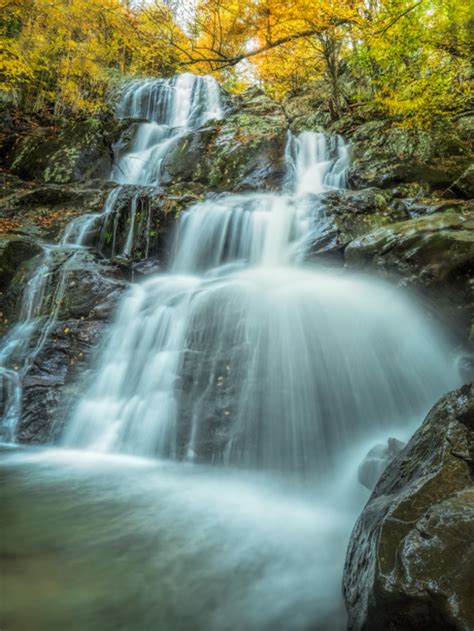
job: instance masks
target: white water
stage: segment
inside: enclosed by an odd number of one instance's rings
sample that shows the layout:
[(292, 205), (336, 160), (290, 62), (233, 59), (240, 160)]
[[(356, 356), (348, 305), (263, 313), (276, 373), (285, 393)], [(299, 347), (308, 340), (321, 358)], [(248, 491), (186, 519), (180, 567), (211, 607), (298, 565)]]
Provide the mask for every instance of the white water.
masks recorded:
[(171, 79), (161, 79), (133, 82), (125, 88), (118, 110), (119, 117), (133, 118), (141, 120), (129, 146), (119, 149), (111, 178), (122, 184), (159, 185), (162, 162), (170, 150), (182, 136), (191, 130), (204, 126), (208, 121), (222, 119), (223, 113), (218, 84), (210, 77), (200, 77), (190, 74), (183, 74)]
[(170, 271), (133, 287), (121, 306), (90, 387), (79, 404), (67, 431), (66, 444), (104, 451), (221, 462), (247, 467), (299, 472), (305, 476), (327, 470), (342, 450), (383, 427), (403, 426), (421, 417), (438, 397), (459, 382), (455, 362), (443, 337), (404, 293), (380, 281), (299, 265), (310, 223), (308, 193), (316, 195), (343, 183), (349, 154), (343, 141), (304, 131), (299, 137), (289, 137), (286, 153), (290, 194), (227, 195), (199, 203), (184, 213), (178, 225)]
[[(135, 214), (140, 194), (139, 190), (130, 201), (131, 210), (127, 236), (122, 247), (118, 249), (115, 243), (119, 214), (115, 211), (123, 188), (119, 185), (109, 193), (101, 213), (92, 213), (75, 218), (66, 227), (58, 245), (42, 243), (43, 253), (26, 283), (17, 324), (7, 333), (0, 346), (0, 439), (13, 443), (20, 418), (23, 392), (22, 382), (35, 359), (40, 353), (55, 324), (67, 284), (68, 276), (98, 225), (102, 224), (99, 246), (101, 251), (105, 233), (110, 229), (112, 236), (111, 256), (130, 257), (135, 228)], [(222, 118), (223, 114), (218, 85), (211, 77), (198, 77), (187, 73), (170, 79), (136, 81), (125, 87), (118, 109), (118, 115), (127, 118), (146, 119), (139, 123), (130, 148), (123, 156), (118, 155), (110, 178), (121, 184), (146, 184), (154, 187), (158, 186), (162, 159), (184, 134), (203, 125), (211, 120)]]
[[(286, 154), (288, 177), (286, 194), (223, 195), (197, 204), (181, 215), (168, 272), (133, 286), (124, 298), (86, 390), (67, 427), (64, 443), (70, 450), (12, 457), (13, 467), (20, 467), (18, 496), (37, 491), (42, 500), (35, 519), (44, 520), (52, 542), (72, 533), (78, 547), (77, 558), (62, 557), (61, 546), (54, 546), (49, 563), (57, 563), (69, 589), (79, 593), (78, 621), (86, 613), (100, 631), (113, 627), (114, 593), (123, 603), (117, 623), (139, 628), (206, 629), (343, 629), (340, 583), (345, 548), (351, 526), (368, 493), (357, 483), (357, 466), (371, 445), (391, 435), (405, 440), (438, 396), (459, 383), (454, 357), (443, 335), (406, 293), (374, 279), (302, 265), (316, 195), (344, 185), (349, 152), (342, 139), (307, 132), (288, 139)], [(137, 83), (124, 92), (121, 115), (144, 118), (127, 150), (119, 150), (114, 177), (127, 183), (157, 184), (170, 139), (219, 115), (220, 107), (214, 89), (193, 98), (188, 77), (177, 90), (180, 81)], [(218, 463), (226, 467), (191, 466), (182, 462), (159, 463), (107, 455), (103, 452)], [(71, 241), (82, 243), (89, 229), (80, 222), (69, 230)], [(68, 625), (56, 603), (46, 614), (58, 627)], [(129, 254), (135, 222), (131, 221), (123, 255)], [(60, 602), (71, 603), (71, 595), (59, 583)], [(30, 528), (27, 508), (21, 523)], [(113, 216), (115, 201), (106, 213)]]

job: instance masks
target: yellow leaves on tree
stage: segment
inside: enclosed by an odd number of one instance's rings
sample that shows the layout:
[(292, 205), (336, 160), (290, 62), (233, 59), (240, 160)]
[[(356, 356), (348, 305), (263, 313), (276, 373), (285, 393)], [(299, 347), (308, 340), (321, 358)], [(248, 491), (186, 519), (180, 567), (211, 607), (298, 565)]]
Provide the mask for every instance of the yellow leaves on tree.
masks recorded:
[[(161, 45), (157, 53), (156, 39), (145, 15), (132, 10), (119, 0), (2, 0), (0, 24), (0, 87), (5, 97), (37, 112), (52, 102), (57, 115), (64, 111), (93, 111), (103, 105), (103, 97), (111, 79), (126, 72), (150, 72), (159, 73), (170, 70), (177, 57), (173, 49)], [(164, 7), (163, 16), (172, 21), (171, 12)]]
[(322, 80), (330, 114), (335, 120), (348, 108), (368, 108), (373, 115), (391, 115), (404, 124), (423, 126), (465, 111), (471, 98), (472, 20), (469, 3), (460, 0), (264, 0), (0, 0), (0, 89), (5, 98), (31, 110), (54, 107), (56, 113), (94, 111), (103, 107), (109, 83), (126, 75), (170, 75), (177, 71), (217, 74), (235, 89), (256, 81), (278, 99), (316, 79)]

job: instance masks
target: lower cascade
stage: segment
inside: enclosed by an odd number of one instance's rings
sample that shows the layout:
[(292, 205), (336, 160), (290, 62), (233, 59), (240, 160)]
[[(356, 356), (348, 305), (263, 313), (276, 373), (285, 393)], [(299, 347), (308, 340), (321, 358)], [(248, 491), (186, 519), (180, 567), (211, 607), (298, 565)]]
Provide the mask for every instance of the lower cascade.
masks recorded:
[(438, 331), (403, 292), (379, 281), (301, 264), (310, 234), (318, 228), (318, 193), (342, 186), (349, 153), (341, 138), (333, 142), (322, 134), (305, 132), (298, 137), (288, 136), (287, 153), (287, 194), (224, 195), (195, 204), (180, 217), (168, 271), (133, 287), (122, 303), (91, 384), (74, 413), (64, 439), (65, 445), (101, 451), (222, 463), (252, 468), (296, 472), (305, 475), (328, 470), (342, 450), (383, 427), (406, 426), (423, 416), (435, 398), (458, 383), (455, 359)]
[[(369, 459), (359, 474), (368, 488), (374, 483), (389, 446), (401, 447), (439, 396), (462, 383), (457, 358), (442, 330), (411, 293), (372, 277), (306, 261), (313, 239), (325, 229), (322, 193), (346, 188), (351, 149), (343, 138), (307, 131), (297, 135), (288, 132), (282, 192), (216, 193), (184, 209), (175, 225), (165, 270), (129, 286), (81, 384), (81, 393), (61, 436), (61, 446), (34, 451), (7, 448), (3, 468), (11, 480), (4, 501), (15, 505), (18, 528), (5, 533), (7, 550), (21, 550), (7, 601), (7, 622), (17, 616), (19, 584), (34, 592), (38, 581), (37, 558), (44, 559), (49, 581), (31, 615), (23, 612), (19, 628), (69, 628), (71, 616), (86, 629), (158, 629), (178, 631), (290, 630), (342, 631), (347, 621), (341, 594), (342, 565), (351, 528), (369, 493), (358, 481), (358, 470), (368, 451)], [(2, 347), (0, 376), (6, 385), (4, 437), (12, 443), (21, 407), (21, 383), (53, 326), (75, 258), (94, 255), (88, 247), (95, 237), (102, 258), (130, 259), (138, 221), (151, 221), (143, 196), (159, 195), (166, 155), (184, 136), (226, 115), (215, 80), (186, 74), (172, 79), (135, 81), (123, 89), (117, 115), (134, 119), (133, 130), (117, 141), (111, 178), (115, 183), (101, 213), (91, 213), (70, 221), (58, 246), (43, 244), (43, 255), (25, 290), (20, 321)], [(44, 298), (57, 252), (66, 257), (49, 310)], [(35, 506), (33, 526), (42, 532), (23, 548), (22, 536), (31, 527), (30, 506)], [(120, 215), (123, 191), (131, 193), (126, 223)], [(42, 601), (54, 598), (55, 604), (47, 614)], [(143, 256), (151, 259), (147, 241)]]

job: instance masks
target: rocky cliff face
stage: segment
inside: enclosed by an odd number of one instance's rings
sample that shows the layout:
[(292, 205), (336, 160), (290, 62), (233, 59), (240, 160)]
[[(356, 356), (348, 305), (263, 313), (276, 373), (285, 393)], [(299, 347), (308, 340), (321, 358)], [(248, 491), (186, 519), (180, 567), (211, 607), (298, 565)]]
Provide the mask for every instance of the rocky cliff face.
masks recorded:
[(378, 631), (382, 629), (409, 631), (428, 629), (435, 631), (467, 631), (474, 627), (474, 602), (471, 589), (474, 583), (473, 549), (474, 535), (474, 389), (471, 384), (445, 396), (436, 404), (405, 448), (385, 470), (353, 531), (347, 555), (344, 579), (344, 592), (349, 615), (350, 630)]
[[(288, 129), (318, 128), (329, 123), (320, 102), (306, 96), (294, 98), (281, 107), (254, 88), (237, 97), (229, 97), (227, 118), (185, 135), (165, 159), (163, 181), (160, 193), (145, 187), (123, 186), (113, 212), (99, 219), (89, 237), (87, 256), (76, 257), (68, 276), (62, 301), (69, 307), (58, 310), (58, 320), (46, 345), (29, 372), (24, 409), (25, 424), (19, 435), (21, 440), (45, 442), (51, 435), (51, 419), (56, 415), (58, 402), (90, 360), (90, 353), (105, 330), (102, 325), (110, 317), (119, 293), (133, 280), (164, 267), (176, 216), (189, 205), (216, 191), (280, 190), (284, 179), (283, 154)], [(314, 216), (325, 218), (307, 254), (310, 260), (374, 272), (422, 292), (436, 315), (442, 310), (457, 333), (458, 344), (467, 346), (472, 318), (473, 206), (465, 198), (471, 193), (467, 163), (471, 127), (467, 118), (443, 142), (439, 137), (396, 128), (385, 122), (342, 121), (336, 127), (348, 129), (352, 144), (351, 185), (359, 190), (326, 193), (314, 199)], [(4, 149), (4, 195), (0, 202), (0, 268), (3, 304), (0, 320), (4, 334), (16, 319), (28, 275), (42, 254), (42, 242), (57, 243), (69, 221), (86, 213), (100, 213), (113, 184), (107, 181), (114, 153), (133, 133), (135, 120), (117, 120), (106, 114), (100, 120), (32, 127), (13, 125), (7, 117), (0, 139)], [(124, 248), (132, 219), (135, 223), (132, 244), (124, 257)], [(39, 408), (32, 402), (39, 398), (39, 387), (46, 403)], [(57, 260), (58, 275), (65, 261)], [(53, 292), (54, 276), (47, 289)]]

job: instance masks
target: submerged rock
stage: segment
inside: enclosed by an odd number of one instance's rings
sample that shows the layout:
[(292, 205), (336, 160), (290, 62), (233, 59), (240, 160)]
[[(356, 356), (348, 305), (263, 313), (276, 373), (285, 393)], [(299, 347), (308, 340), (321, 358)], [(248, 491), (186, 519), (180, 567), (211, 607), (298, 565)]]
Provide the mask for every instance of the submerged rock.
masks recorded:
[(474, 600), (471, 595), (474, 582), (474, 387), (467, 385), (445, 396), (436, 404), (405, 448), (387, 467), (353, 530), (347, 554), (344, 576), (344, 592), (349, 615), (349, 630), (378, 631), (385, 629), (396, 631), (415, 631), (427, 629), (434, 631), (468, 631), (474, 627)]
[(381, 443), (376, 445), (370, 449), (360, 466), (358, 470), (358, 481), (369, 490), (373, 490), (380, 476), (386, 467), (404, 447), (404, 443), (394, 438), (389, 438), (386, 444)]

